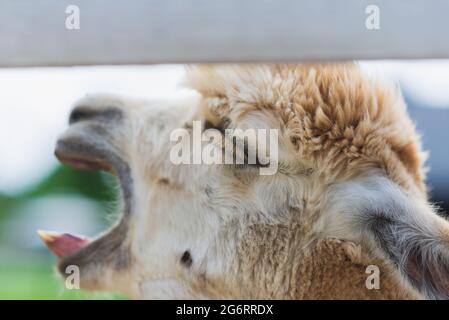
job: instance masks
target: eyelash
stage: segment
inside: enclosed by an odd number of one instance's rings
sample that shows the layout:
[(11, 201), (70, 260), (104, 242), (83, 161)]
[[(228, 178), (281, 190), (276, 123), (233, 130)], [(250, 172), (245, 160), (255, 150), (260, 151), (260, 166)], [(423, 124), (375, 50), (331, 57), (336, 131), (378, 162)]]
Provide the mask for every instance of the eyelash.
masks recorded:
[[(259, 161), (258, 155), (256, 152), (256, 163), (252, 163), (252, 164), (247, 163), (248, 159), (248, 154), (249, 150), (247, 142), (244, 143), (243, 152), (245, 158), (244, 165), (244, 166), (261, 167), (265, 167), (268, 165), (261, 164)], [(207, 120), (204, 123), (204, 130), (213, 129), (220, 131), (224, 136), (225, 132), (225, 127), (223, 123), (228, 122), (226, 119), (219, 125), (214, 125), (211, 121)]]
[(224, 126), (220, 125), (214, 125), (211, 121), (207, 120), (204, 123), (204, 130), (213, 129), (217, 130), (223, 134), (225, 133), (225, 131)]
[(258, 155), (258, 154), (256, 151), (255, 163), (247, 163), (248, 161), (248, 154), (249, 150), (248, 145), (246, 142), (244, 144), (243, 151), (245, 159), (245, 165), (259, 168), (260, 167), (265, 167), (269, 166), (261, 163), (260, 163)]

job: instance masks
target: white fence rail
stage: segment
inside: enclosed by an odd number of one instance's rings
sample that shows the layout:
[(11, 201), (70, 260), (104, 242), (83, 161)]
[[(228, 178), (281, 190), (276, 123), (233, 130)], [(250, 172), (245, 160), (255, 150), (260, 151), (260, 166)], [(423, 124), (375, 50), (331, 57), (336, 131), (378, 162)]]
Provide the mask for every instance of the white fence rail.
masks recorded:
[[(140, 64), (165, 63), (319, 60), (354, 59), (412, 58), (449, 58), (449, 0), (290, 0), (64, 0), (0, 0), (0, 67), (33, 66), (60, 66), (106, 64)], [(71, 15), (65, 11), (69, 5), (76, 5), (80, 11), (80, 29), (66, 29), (66, 20)], [(365, 11), (370, 4), (379, 7), (379, 29), (371, 30), (365, 26), (370, 14)]]

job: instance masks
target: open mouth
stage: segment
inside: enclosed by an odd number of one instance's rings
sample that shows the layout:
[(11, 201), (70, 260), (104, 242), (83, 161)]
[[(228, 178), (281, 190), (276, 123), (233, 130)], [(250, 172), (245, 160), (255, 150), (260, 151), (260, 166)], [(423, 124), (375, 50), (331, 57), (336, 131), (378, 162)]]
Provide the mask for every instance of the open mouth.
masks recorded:
[[(85, 142), (81, 139), (68, 138), (59, 140), (56, 147), (55, 155), (61, 163), (80, 170), (96, 171), (99, 170), (107, 172), (117, 177), (119, 181), (122, 196), (124, 200), (124, 205), (125, 213), (130, 211), (130, 180), (129, 168), (123, 160), (105, 144), (95, 145)], [(107, 233), (94, 239), (81, 235), (77, 235), (65, 232), (46, 231), (40, 230), (37, 232), (52, 253), (53, 253), (61, 260), (74, 256), (81, 251), (85, 251), (92, 247), (92, 251), (99, 246), (98, 242), (103, 238), (108, 236)]]

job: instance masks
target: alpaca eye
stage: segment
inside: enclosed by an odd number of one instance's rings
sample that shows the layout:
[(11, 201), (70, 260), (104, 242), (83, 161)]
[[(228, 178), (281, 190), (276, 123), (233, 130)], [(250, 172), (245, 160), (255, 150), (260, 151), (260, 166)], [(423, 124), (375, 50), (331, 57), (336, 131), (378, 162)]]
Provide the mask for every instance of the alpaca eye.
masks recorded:
[(205, 120), (203, 124), (204, 128), (204, 130), (210, 129), (214, 129), (220, 131), (223, 135), (225, 134), (225, 130), (229, 127), (231, 122), (229, 118), (225, 117), (221, 119), (220, 118), (219, 122), (214, 124), (213, 122), (209, 120)]
[(221, 124), (215, 125), (210, 121), (208, 120), (207, 119), (204, 123), (204, 130), (214, 129), (217, 130), (223, 134), (225, 133), (225, 129), (224, 128)]
[[(242, 148), (245, 161), (244, 161), (246, 166), (257, 167), (257, 168), (262, 167), (268, 167), (268, 164), (262, 164), (259, 159), (258, 152), (257, 154), (257, 149), (249, 147), (248, 142), (246, 139), (244, 145), (243, 143), (243, 148)], [(249, 159), (254, 159), (254, 161), (250, 161), (253, 163), (249, 163)], [(251, 149), (251, 153), (251, 158), (249, 153)]]
[[(262, 164), (259, 159), (258, 155), (256, 153), (255, 162), (256, 163), (248, 163), (249, 166), (251, 166), (259, 168), (267, 167), (270, 165), (266, 164)], [(246, 158), (248, 159), (247, 156)]]

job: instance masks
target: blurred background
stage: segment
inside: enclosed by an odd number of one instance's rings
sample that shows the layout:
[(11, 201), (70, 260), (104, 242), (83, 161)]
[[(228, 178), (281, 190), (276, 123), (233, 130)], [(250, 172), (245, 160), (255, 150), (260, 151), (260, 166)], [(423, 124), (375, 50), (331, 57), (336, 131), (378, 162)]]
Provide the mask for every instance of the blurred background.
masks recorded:
[[(66, 127), (71, 105), (75, 100), (88, 93), (105, 92), (141, 97), (156, 98), (171, 96), (185, 93), (179, 85), (184, 73), (183, 67), (178, 65), (157, 66), (120, 66), (53, 68), (0, 69), (0, 173), (0, 299), (56, 299), (123, 298), (112, 294), (88, 294), (75, 290), (66, 290), (54, 271), (55, 259), (45, 248), (36, 233), (37, 229), (68, 231), (92, 236), (105, 229), (114, 210), (114, 179), (106, 174), (81, 172), (59, 165), (53, 155), (53, 150), (57, 137)], [(409, 112), (422, 136), (425, 149), (430, 151), (428, 181), (431, 188), (431, 195), (444, 211), (449, 211), (449, 148), (449, 60), (424, 60), (420, 61), (391, 61), (361, 62), (361, 66), (371, 75), (396, 83), (401, 89), (409, 108)]]

